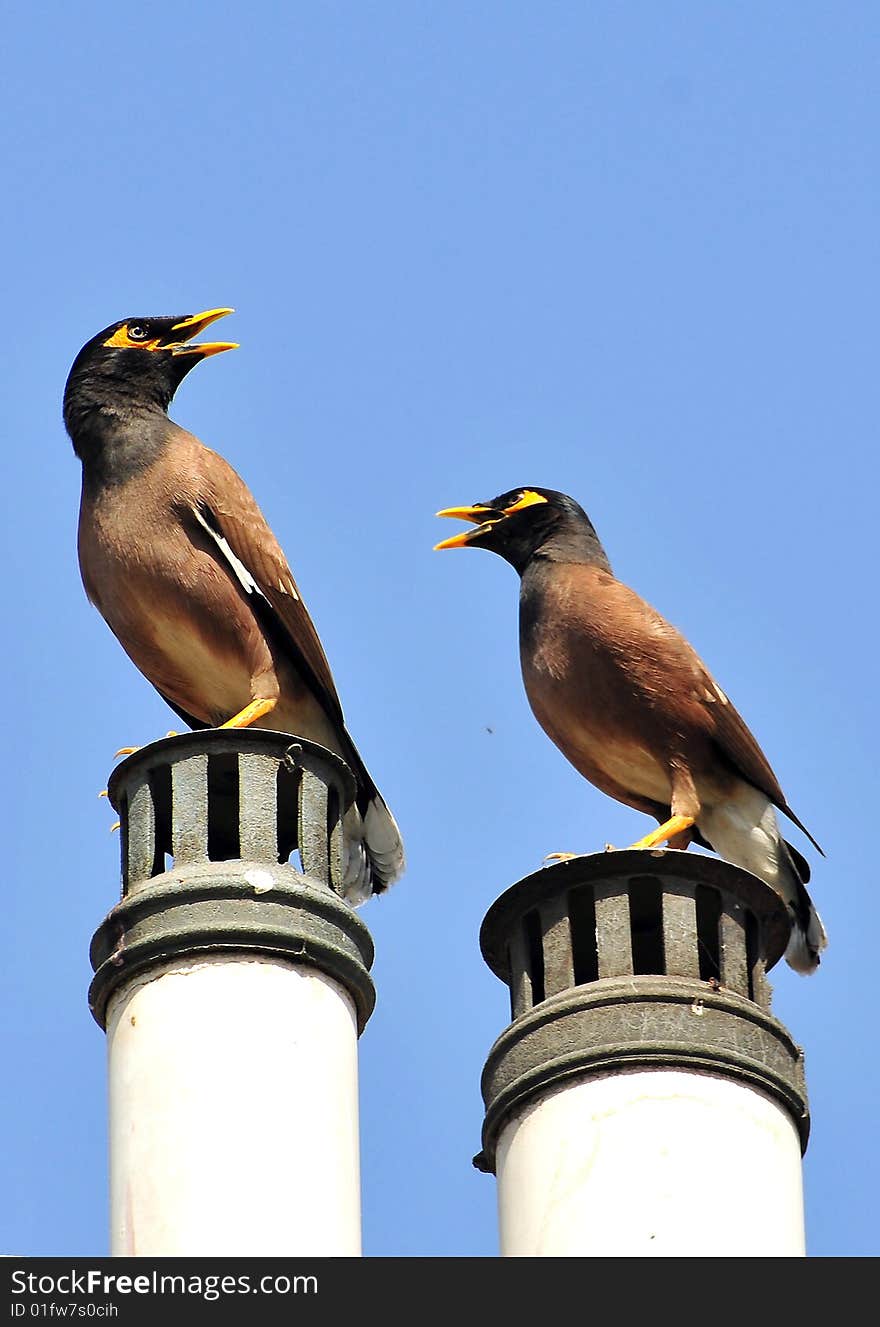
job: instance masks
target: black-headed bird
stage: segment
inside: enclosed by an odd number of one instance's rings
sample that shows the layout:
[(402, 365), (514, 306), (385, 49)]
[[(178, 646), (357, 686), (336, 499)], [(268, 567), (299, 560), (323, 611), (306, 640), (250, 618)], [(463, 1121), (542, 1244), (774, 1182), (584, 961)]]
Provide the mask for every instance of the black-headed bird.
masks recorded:
[(204, 359), (234, 347), (234, 343), (191, 340), (231, 309), (212, 309), (196, 315), (127, 318), (109, 326), (85, 343), (72, 365), (64, 396), (64, 420), (83, 470), (78, 540), (80, 566), (85, 590), (135, 665), (190, 728), (259, 726), (304, 737), (333, 751), (350, 766), (357, 784), (357, 799), (347, 818), (349, 854), (345, 876), (345, 896), (354, 903), (385, 888), (403, 872), (404, 856), (400, 832), (347, 731), (327, 658), (283, 553), (249, 489), (224, 458), (168, 418), (168, 406), (185, 375)]
[(646, 848), (664, 842), (677, 849), (694, 841), (765, 880), (785, 902), (793, 925), (785, 958), (798, 973), (813, 972), (828, 940), (806, 889), (811, 870), (801, 854), (781, 836), (774, 808), (781, 810), (821, 849), (790, 808), (769, 763), (740, 715), (684, 637), (631, 589), (616, 579), (591, 521), (574, 499), (546, 488), (520, 488), (471, 506), (445, 509), (437, 514), (471, 521), (473, 528), (438, 544), (436, 548), (485, 547), (508, 561), (520, 575), (520, 658), (526, 692), (537, 721), (577, 770), (606, 794), (657, 819), (660, 827), (632, 846)]

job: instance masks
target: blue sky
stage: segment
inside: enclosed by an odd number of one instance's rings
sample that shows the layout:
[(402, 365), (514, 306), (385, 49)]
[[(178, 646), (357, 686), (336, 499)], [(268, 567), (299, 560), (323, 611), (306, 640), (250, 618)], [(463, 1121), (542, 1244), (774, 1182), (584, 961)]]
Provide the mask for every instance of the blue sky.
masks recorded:
[(478, 1073), (508, 1014), (504, 990), (481, 963), (476, 936), (487, 905), (552, 850), (630, 843), (650, 824), (587, 786), (538, 730), (521, 691), (516, 646), (517, 577), (498, 558), (430, 552), (448, 529), (432, 513), (529, 483), (570, 491), (590, 512), (617, 572), (685, 632), (754, 729), (795, 808), (829, 854), (814, 863), (814, 895), (832, 939), (820, 973), (809, 981), (777, 968), (774, 1009), (805, 1049), (814, 1131), (805, 1162), (808, 1245), (813, 1255), (877, 1254), (877, 1070), (871, 1046), (877, 874), (870, 842), (875, 816), (878, 209), (876, 64), (880, 11), (873, 3), (457, 3), (156, 4), (4, 5), (1, 234), (5, 263), (3, 564), (7, 568), (3, 801), (8, 816), (4, 902), (3, 1252), (94, 1255), (106, 1251), (104, 1039), (86, 1009), (89, 937), (116, 897), (119, 853), (103, 788), (116, 747), (161, 736), (175, 720), (126, 658), (81, 590), (74, 549), (80, 473), (59, 417), (62, 385), (79, 345), (115, 318), (236, 306), (221, 331), (242, 349), (198, 367), (171, 412), (244, 474), (284, 546), (328, 652), (352, 731), (406, 834), (410, 871), (392, 893), (362, 910), (377, 944), (378, 1008), (361, 1042), (365, 1252), (375, 1255), (496, 1253), (495, 1182), (471, 1169), (482, 1120)]

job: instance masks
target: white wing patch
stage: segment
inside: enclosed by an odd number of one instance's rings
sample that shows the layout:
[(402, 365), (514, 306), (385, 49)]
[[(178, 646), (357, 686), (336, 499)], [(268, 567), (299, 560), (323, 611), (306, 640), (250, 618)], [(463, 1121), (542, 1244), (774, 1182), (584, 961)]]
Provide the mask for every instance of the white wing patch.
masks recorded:
[(217, 545), (246, 593), (251, 594), (257, 594), (266, 599), (257, 583), (247, 568), (236, 555), (231, 548), (228, 542), (219, 532), (214, 529), (197, 508), (193, 508), (194, 515), (201, 526), (211, 537)]

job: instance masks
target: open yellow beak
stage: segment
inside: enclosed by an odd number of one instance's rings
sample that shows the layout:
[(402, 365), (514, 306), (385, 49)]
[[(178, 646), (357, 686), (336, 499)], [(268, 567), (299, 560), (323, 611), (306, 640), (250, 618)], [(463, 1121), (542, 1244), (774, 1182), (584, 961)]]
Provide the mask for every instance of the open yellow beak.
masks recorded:
[(172, 332), (181, 334), (178, 341), (167, 341), (162, 348), (169, 350), (175, 355), (196, 354), (203, 358), (237, 348), (239, 343), (220, 342), (191, 344), (193, 338), (197, 336), (215, 321), (234, 312), (233, 308), (216, 308), (192, 315), (173, 326)]
[(465, 547), (477, 537), (485, 526), (486, 530), (493, 522), (485, 520), (487, 515), (493, 509), (483, 506), (478, 505), (467, 507), (452, 507), (438, 511), (437, 516), (469, 521), (476, 525), (476, 529), (465, 531), (441, 542), (434, 546), (434, 552), (453, 548)]
[(439, 517), (449, 517), (472, 522), (478, 528), (467, 531), (443, 541), (434, 546), (434, 551), (468, 546), (501, 521), (533, 505), (546, 504), (549, 499), (534, 490), (523, 489), (514, 503), (503, 510), (499, 510), (489, 506), (477, 504), (469, 507), (451, 507), (435, 513)]

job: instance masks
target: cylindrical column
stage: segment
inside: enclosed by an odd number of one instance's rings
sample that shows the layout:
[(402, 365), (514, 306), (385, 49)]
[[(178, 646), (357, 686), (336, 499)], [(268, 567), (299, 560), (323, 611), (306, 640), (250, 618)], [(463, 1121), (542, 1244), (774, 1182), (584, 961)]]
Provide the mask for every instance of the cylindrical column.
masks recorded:
[(256, 730), (245, 733), (206, 732), (166, 740), (140, 750), (115, 771), (109, 793), (122, 821), (123, 897), (94, 935), (90, 1002), (96, 1018), (107, 1030), (110, 1107), (111, 1252), (115, 1255), (357, 1256), (361, 1251), (356, 1039), (373, 1010), (372, 943), (363, 923), (337, 895), (346, 850), (341, 823), (354, 795), (351, 774), (333, 755), (311, 744)]
[(356, 1025), (353, 1006), (344, 989), (318, 971), (270, 958), (210, 957), (189, 960), (126, 984), (110, 1003), (107, 1025), (109, 1060), (112, 1249), (113, 1255), (360, 1255), (360, 1227)]
[(764, 973), (783, 953), (789, 928), (785, 909), (769, 886), (727, 863), (694, 854), (662, 850), (614, 852), (573, 859), (538, 872), (509, 889), (489, 911), (480, 937), (488, 965), (510, 986), (513, 1021), (491, 1049), (482, 1079), (486, 1113), (479, 1167), (497, 1174), (501, 1252), (507, 1256), (796, 1256), (804, 1253), (801, 1153), (809, 1134), (802, 1054), (770, 1011), (770, 989)]

